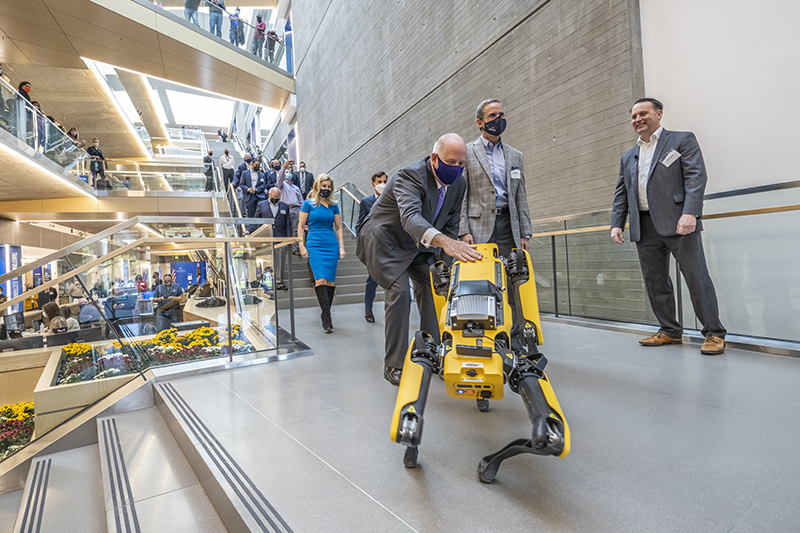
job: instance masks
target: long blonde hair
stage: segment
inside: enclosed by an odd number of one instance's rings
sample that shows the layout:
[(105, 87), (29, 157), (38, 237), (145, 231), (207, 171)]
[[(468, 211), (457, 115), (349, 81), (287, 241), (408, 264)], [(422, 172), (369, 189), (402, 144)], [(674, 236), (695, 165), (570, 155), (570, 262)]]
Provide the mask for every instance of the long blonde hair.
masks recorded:
[[(334, 182), (330, 176), (326, 174), (321, 174), (316, 177), (312, 190), (308, 193), (308, 199), (313, 201), (314, 205), (317, 206), (322, 202), (327, 206), (331, 206), (335, 203), (333, 198)], [(319, 194), (321, 189), (321, 185), (323, 181), (329, 181), (331, 185), (331, 195), (326, 199), (321, 198)]]

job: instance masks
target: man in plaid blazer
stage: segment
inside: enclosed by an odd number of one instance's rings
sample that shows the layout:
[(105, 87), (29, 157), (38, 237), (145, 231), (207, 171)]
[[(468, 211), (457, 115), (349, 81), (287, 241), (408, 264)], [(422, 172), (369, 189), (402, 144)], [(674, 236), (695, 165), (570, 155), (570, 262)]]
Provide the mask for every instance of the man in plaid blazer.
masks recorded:
[(469, 244), (492, 242), (498, 245), (499, 253), (504, 256), (509, 254), (512, 248), (528, 249), (531, 232), (531, 225), (526, 193), (522, 153), (503, 143), (500, 136), (505, 129), (506, 123), (502, 103), (495, 99), (482, 101), (476, 112), (477, 124), (482, 133), (481, 137), (467, 145), (467, 162), (464, 174), (466, 178), (467, 189), (461, 211), (459, 236)]

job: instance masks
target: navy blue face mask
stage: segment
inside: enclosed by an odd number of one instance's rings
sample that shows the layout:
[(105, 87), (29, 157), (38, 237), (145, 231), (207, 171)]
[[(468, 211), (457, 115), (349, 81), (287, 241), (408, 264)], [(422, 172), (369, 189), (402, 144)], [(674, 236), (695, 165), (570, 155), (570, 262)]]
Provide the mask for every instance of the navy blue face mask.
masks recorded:
[(331, 194), (332, 191), (328, 189), (322, 189), (321, 191), (320, 189), (319, 195), (323, 198), (328, 198)]
[(484, 130), (491, 135), (496, 136), (500, 136), (506, 128), (507, 122), (505, 118), (499, 116), (494, 119), (488, 122), (484, 122)]
[(456, 165), (448, 165), (437, 155), (438, 163), (438, 167), (435, 168), (435, 174), (441, 183), (448, 186), (454, 183), (459, 178), (463, 171), (463, 167)]

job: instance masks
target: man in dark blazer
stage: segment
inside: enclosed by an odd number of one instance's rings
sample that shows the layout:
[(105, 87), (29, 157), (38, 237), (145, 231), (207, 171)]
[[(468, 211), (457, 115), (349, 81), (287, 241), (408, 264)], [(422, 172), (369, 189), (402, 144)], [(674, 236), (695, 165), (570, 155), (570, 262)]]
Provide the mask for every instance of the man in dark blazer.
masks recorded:
[[(261, 201), (257, 204), (254, 218), (273, 219), (273, 237), (293, 237), (291, 216), (289, 206), (285, 203), (280, 201), (281, 191), (276, 186), (269, 190), (267, 200)], [(274, 270), (276, 290), (287, 290), (283, 282), (285, 254), (288, 247), (284, 246), (274, 249)], [(258, 224), (247, 225), (247, 231), (250, 233), (254, 232), (259, 226)]]
[(257, 160), (252, 165), (251, 170), (243, 171), (235, 185), (242, 190), (246, 211), (246, 216), (251, 218), (254, 216), (258, 201), (265, 199), (266, 181), (266, 177), (264, 173), (260, 171), (260, 166)]
[(682, 343), (683, 327), (677, 320), (673, 287), (669, 272), (669, 254), (674, 255), (688, 287), (694, 311), (703, 325), (702, 334), (706, 337), (700, 352), (709, 356), (724, 352), (726, 331), (720, 322), (716, 293), (707, 268), (701, 238), (703, 201), (707, 175), (701, 151), (695, 136), (690, 132), (671, 132), (660, 126), (664, 106), (657, 99), (644, 98), (637, 101), (630, 112), (633, 129), (640, 135), (637, 145), (623, 155), (612, 209), (611, 236), (614, 242), (622, 244), (626, 218), (630, 215), (630, 239), (636, 243), (647, 294), (660, 327), (657, 333), (639, 342), (646, 347)]
[(208, 150), (207, 155), (203, 157), (204, 169), (204, 174), (206, 178), (205, 187), (205, 191), (214, 191), (213, 176), (214, 167), (213, 154), (213, 150)]
[(305, 163), (301, 161), (299, 164), (299, 170), (293, 174), (292, 180), (295, 185), (300, 189), (303, 199), (307, 199), (309, 193), (313, 187), (315, 179), (313, 173), (306, 171), (306, 167)]
[[(388, 180), (387, 175), (383, 172), (378, 172), (371, 177), (371, 183), (374, 190), (373, 194), (364, 197), (360, 202), (359, 215), (355, 230), (356, 237), (359, 235), (360, 229), (370, 212), (373, 206), (385, 187)], [(376, 322), (372, 311), (374, 300), (376, 295), (377, 283), (372, 277), (368, 275), (365, 288), (365, 321), (372, 323)]]
[(270, 161), (270, 168), (265, 171), (266, 177), (267, 190), (268, 190), (275, 186), (277, 182), (277, 175), (281, 168), (281, 164), (278, 159), (274, 159)]
[(413, 280), (418, 309), (421, 317), (420, 329), (439, 339), (438, 323), (430, 285), (429, 265), (434, 262), (436, 248), (457, 260), (472, 261), (482, 258), (482, 254), (463, 241), (456, 240), (465, 185), (461, 174), (466, 161), (466, 147), (462, 138), (455, 134), (446, 134), (437, 140), (431, 155), (400, 170), (391, 178), (363, 224), (358, 239), (356, 254), (367, 267), (371, 277), (385, 290), (385, 358), (384, 377), (392, 384), (399, 385), (409, 336), (409, 317), (411, 300), (409, 279)]

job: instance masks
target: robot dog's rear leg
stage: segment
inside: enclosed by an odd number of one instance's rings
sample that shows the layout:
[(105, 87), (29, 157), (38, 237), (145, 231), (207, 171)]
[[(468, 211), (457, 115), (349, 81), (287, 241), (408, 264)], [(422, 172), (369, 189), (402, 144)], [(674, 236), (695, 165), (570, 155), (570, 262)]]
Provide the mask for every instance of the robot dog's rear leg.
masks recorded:
[(510, 387), (519, 393), (523, 400), (533, 426), (531, 439), (517, 439), (499, 451), (482, 459), (478, 467), (478, 476), (483, 483), (490, 483), (494, 480), (501, 463), (506, 459), (522, 453), (528, 453), (540, 455), (556, 455), (563, 458), (569, 453), (570, 442), (569, 429), (557, 400), (547, 377), (542, 370), (547, 362), (543, 355), (538, 364), (526, 358), (521, 360), (519, 368), (514, 371), (509, 379)]

